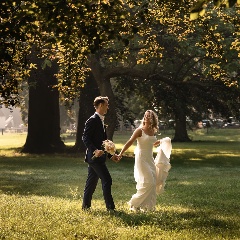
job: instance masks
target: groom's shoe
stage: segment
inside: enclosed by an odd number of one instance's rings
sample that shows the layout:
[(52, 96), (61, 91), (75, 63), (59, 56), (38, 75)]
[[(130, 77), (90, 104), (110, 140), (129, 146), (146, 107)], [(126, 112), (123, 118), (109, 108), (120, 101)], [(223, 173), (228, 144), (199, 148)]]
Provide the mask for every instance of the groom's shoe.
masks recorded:
[(111, 212), (112, 210), (112, 212), (117, 211), (115, 209), (111, 208), (107, 208), (107, 211)]
[(115, 209), (107, 209), (107, 212), (111, 215), (117, 215), (120, 213)]
[(114, 205), (110, 205), (108, 206), (107, 207), (107, 211), (111, 213), (116, 212), (115, 207)]
[(83, 211), (87, 211), (90, 210), (90, 207), (86, 205), (82, 205), (82, 209)]

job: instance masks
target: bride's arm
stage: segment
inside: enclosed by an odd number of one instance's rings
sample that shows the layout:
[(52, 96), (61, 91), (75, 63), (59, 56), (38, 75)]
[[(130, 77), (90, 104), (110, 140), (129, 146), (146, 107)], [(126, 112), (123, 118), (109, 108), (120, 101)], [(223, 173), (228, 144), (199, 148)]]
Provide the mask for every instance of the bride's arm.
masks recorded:
[(131, 137), (130, 138), (123, 147), (118, 156), (120, 158), (121, 158), (123, 153), (129, 148), (138, 137), (141, 137), (142, 133), (142, 130), (139, 128), (137, 128), (133, 133)]

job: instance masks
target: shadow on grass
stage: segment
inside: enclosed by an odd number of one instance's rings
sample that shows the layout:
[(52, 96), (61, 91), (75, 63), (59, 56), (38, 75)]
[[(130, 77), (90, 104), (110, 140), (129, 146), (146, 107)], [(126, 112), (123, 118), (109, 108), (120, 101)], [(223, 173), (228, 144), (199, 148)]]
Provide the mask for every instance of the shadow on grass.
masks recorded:
[[(228, 189), (229, 192), (225, 191), (225, 186), (219, 187), (222, 177), (228, 186), (233, 185), (233, 181), (228, 176), (235, 167), (239, 166), (239, 157), (235, 156), (230, 156), (229, 152), (225, 153), (229, 156), (216, 154), (219, 150), (213, 150), (211, 157), (207, 156), (205, 152), (191, 148), (191, 153), (183, 151), (173, 155), (171, 160), (172, 166), (168, 180), (166, 193), (158, 201), (161, 210), (147, 213), (134, 213), (130, 212), (123, 207), (124, 210), (112, 214), (102, 210), (92, 210), (88, 213), (97, 218), (105, 217), (116, 218), (125, 226), (133, 227), (152, 226), (160, 229), (164, 231), (171, 231), (193, 229), (207, 229), (208, 232), (236, 232), (235, 236), (240, 236), (237, 232), (239, 225), (236, 215), (237, 209), (233, 208), (233, 204), (238, 198), (239, 190)], [(87, 165), (83, 160), (83, 155), (77, 157), (69, 155), (28, 155), (30, 156), (0, 157), (0, 193), (11, 194), (47, 196), (70, 199), (76, 199), (81, 206), (81, 197), (79, 193), (83, 191), (86, 179), (87, 171)], [(113, 177), (114, 183), (120, 193), (114, 198), (117, 205), (120, 201), (125, 202), (125, 191), (129, 199), (134, 192), (128, 188), (129, 184), (128, 176), (133, 174), (134, 159), (131, 157), (124, 157), (120, 163), (107, 162), (109, 169)], [(215, 174), (222, 166), (226, 167), (231, 166), (229, 173), (224, 172), (220, 179), (216, 181), (209, 181), (202, 177), (202, 170), (206, 169), (210, 166), (208, 173), (214, 172)], [(94, 196), (94, 200), (100, 200), (102, 205), (104, 203), (100, 185), (98, 190)], [(133, 180), (131, 184), (134, 190), (135, 184)], [(214, 191), (218, 191), (218, 195), (213, 195)], [(219, 179), (214, 174), (213, 179)]]
[(147, 226), (145, 225), (154, 226), (164, 231), (178, 230), (187, 229), (199, 229), (208, 228), (211, 226), (212, 231), (227, 230), (232, 230), (236, 231), (237, 227), (236, 222), (227, 220), (219, 219), (213, 214), (199, 210), (192, 209), (194, 210), (189, 209), (187, 212), (162, 211), (146, 212), (147, 213), (142, 212), (138, 212), (118, 211), (115, 213), (109, 213), (105, 211), (92, 211), (88, 212), (95, 217), (108, 216), (118, 218), (125, 226), (134, 227)]
[[(60, 197), (67, 197), (71, 198), (73, 194), (78, 195), (82, 194), (85, 184), (87, 172), (87, 165), (84, 161), (83, 155), (76, 156), (64, 154), (66, 155), (34, 155), (10, 157), (0, 157), (0, 190), (5, 193), (21, 194), (22, 195), (27, 194), (46, 195)], [(173, 154), (171, 159), (172, 169), (170, 171), (178, 171), (179, 168), (191, 169), (192, 168), (200, 170), (205, 167), (212, 167), (216, 169), (221, 168), (226, 168), (239, 167), (240, 165), (239, 156), (220, 156), (214, 153), (210, 153), (206, 158), (206, 153), (202, 152), (198, 150), (193, 153), (185, 152)], [(124, 157), (121, 162), (117, 164), (110, 162), (107, 163), (113, 179), (121, 179), (125, 181), (124, 177), (133, 174), (134, 161), (133, 157)], [(72, 189), (78, 189), (82, 193), (76, 193), (77, 190)], [(94, 196), (101, 200), (102, 196)]]
[[(0, 192), (7, 194), (34, 195), (57, 197), (71, 199), (81, 199), (87, 175), (87, 165), (84, 161), (84, 154), (75, 155), (71, 154), (33, 155), (22, 155), (16, 152), (15, 156), (8, 157), (6, 156), (0, 156)], [(189, 206), (187, 202), (183, 202), (187, 198), (185, 190), (198, 197), (207, 190), (209, 183), (202, 175), (202, 171), (207, 169), (207, 175), (214, 173), (213, 178), (218, 179), (224, 170), (225, 178), (229, 179), (233, 174), (232, 169), (238, 169), (240, 162), (239, 143), (218, 143), (194, 142), (187, 145), (183, 143), (174, 144), (171, 159), (172, 168), (167, 181), (167, 187), (180, 197), (174, 204), (178, 204), (182, 200), (182, 204)], [(127, 187), (129, 192), (117, 196), (116, 200), (124, 200), (131, 197), (135, 190), (135, 184), (133, 176), (134, 159), (132, 154), (131, 156), (122, 158), (121, 162), (117, 164), (107, 160), (107, 163), (116, 189), (114, 195), (121, 191)], [(101, 185), (99, 180), (98, 188), (92, 199), (103, 201)], [(218, 182), (214, 182), (215, 190), (224, 192), (224, 188), (219, 190)], [(201, 193), (194, 192), (194, 189), (201, 189)], [(210, 196), (211, 193), (206, 192), (206, 196)], [(135, 215), (137, 222), (140, 221)], [(130, 190), (128, 186), (133, 186)], [(209, 205), (209, 210), (213, 207)]]
[(177, 159), (174, 155), (171, 160), (172, 167), (177, 167), (179, 166), (187, 168), (198, 167), (196, 168), (207, 167), (221, 168), (224, 167), (226, 168), (231, 167), (239, 167), (240, 165), (240, 160), (239, 156), (227, 156), (219, 158), (219, 156), (214, 156), (214, 154), (209, 154), (206, 159), (206, 155), (202, 154), (196, 154), (192, 157), (189, 157), (189, 154), (188, 154), (182, 153), (184, 154), (178, 154)]
[(10, 157), (0, 156), (0, 191), (6, 194), (34, 195), (60, 197), (66, 197), (73, 198), (74, 192), (76, 188), (80, 187), (84, 177), (82, 168), (87, 173), (87, 164), (83, 160), (83, 155), (76, 156), (76, 155), (65, 155), (33, 155)]

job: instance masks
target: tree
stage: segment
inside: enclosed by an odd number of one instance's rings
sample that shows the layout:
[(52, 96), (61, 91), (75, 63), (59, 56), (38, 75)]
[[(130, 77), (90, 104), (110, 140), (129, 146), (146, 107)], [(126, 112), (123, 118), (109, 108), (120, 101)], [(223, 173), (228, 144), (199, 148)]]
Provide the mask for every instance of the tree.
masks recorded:
[[(18, 91), (19, 83), (25, 76), (29, 76), (29, 69), (32, 65), (23, 60), (30, 52), (33, 45), (41, 49), (41, 57), (45, 57), (48, 62), (54, 55), (57, 60), (58, 58), (59, 70), (58, 78), (59, 82), (58, 87), (67, 94), (65, 86), (70, 85), (71, 88), (67, 88), (69, 97), (72, 98), (82, 85), (86, 74), (89, 70), (86, 64), (87, 56), (91, 53), (95, 52), (102, 47), (102, 43), (117, 37), (121, 39), (121, 32), (128, 29), (127, 25), (122, 24), (127, 14), (124, 4), (120, 0), (99, 2), (95, 1), (90, 2), (87, 0), (79, 2), (69, 1), (39, 1), (35, 2), (27, 1), (18, 1), (10, 0), (5, 2), (1, 2), (1, 52), (2, 66), (0, 75), (2, 84), (1, 91), (1, 95), (6, 104), (9, 103), (14, 104), (18, 102)], [(12, 94), (15, 94), (15, 100), (7, 102), (13, 98)], [(73, 90), (77, 84), (77, 91)], [(18, 74), (18, 79), (16, 79), (16, 71)]]
[[(85, 77), (89, 71), (86, 62), (88, 55), (95, 52), (101, 48), (102, 42), (107, 41), (118, 36), (120, 40), (122, 38), (118, 33), (127, 28), (121, 23), (125, 19), (126, 12), (121, 1), (106, 1), (100, 4), (97, 2), (81, 1), (81, 3), (56, 1), (42, 1), (34, 3), (30, 1), (11, 1), (5, 2), (1, 2), (3, 11), (1, 18), (1, 55), (4, 60), (2, 63), (1, 82), (1, 91), (2, 101), (7, 105), (14, 105), (19, 103), (19, 87), (22, 80), (27, 79), (30, 75), (30, 92), (29, 117), (28, 121), (29, 127), (29, 131), (26, 143), (24, 147), (24, 151), (34, 152), (41, 151), (49, 151), (50, 146), (56, 150), (63, 147), (60, 137), (59, 123), (54, 121), (55, 125), (51, 128), (51, 124), (46, 125), (44, 119), (42, 119), (42, 131), (34, 124), (42, 118), (35, 118), (34, 112), (39, 103), (43, 103), (48, 99), (39, 100), (35, 100), (39, 92), (47, 94), (51, 87), (56, 87), (51, 90), (53, 94), (49, 97), (49, 101), (53, 96), (47, 107), (53, 106), (49, 114), (56, 113), (50, 118), (59, 117), (56, 99), (59, 89), (65, 96), (65, 100), (70, 101), (76, 97), (83, 86)], [(47, 66), (45, 71), (50, 71), (49, 81), (42, 82), (38, 79), (33, 79), (33, 75), (29, 72), (36, 67), (32, 62), (26, 60), (33, 46), (39, 49), (39, 58), (43, 60), (43, 65)], [(48, 65), (57, 63), (51, 61), (53, 58), (58, 61), (59, 71), (55, 72), (48, 69)], [(55, 74), (60, 82), (57, 82), (53, 74)], [(39, 70), (39, 75), (45, 74)], [(109, 91), (106, 86), (103, 91)], [(46, 138), (48, 132), (51, 136)], [(19, 76), (16, 80), (16, 75)]]
[[(178, 1), (174, 0), (170, 1), (166, 0), (160, 2), (153, 0), (139, 2), (130, 0), (126, 1), (116, 0), (92, 1), (84, 0), (80, 2), (68, 1), (60, 1), (46, 0), (34, 2), (30, 1), (23, 1), (10, 0), (1, 2), (0, 44), (1, 43), (0, 51), (1, 59), (5, 59), (1, 62), (0, 78), (2, 83), (0, 89), (2, 100), (6, 104), (15, 104), (19, 102), (18, 95), (19, 84), (22, 79), (29, 75), (29, 71), (32, 67), (31, 63), (26, 63), (25, 58), (29, 54), (33, 44), (43, 49), (42, 54), (48, 60), (54, 54), (59, 61), (59, 67), (60, 71), (58, 77), (59, 82), (58, 87), (62, 90), (69, 93), (69, 97), (75, 94), (74, 90), (75, 86), (81, 87), (86, 74), (89, 70), (86, 64), (87, 58), (90, 53), (94, 53), (100, 49), (108, 42), (114, 39), (119, 39), (127, 45), (129, 41), (137, 32), (141, 35), (150, 33), (153, 24), (160, 20), (169, 19), (176, 12), (178, 12), (185, 7), (189, 22), (189, 10), (192, 5), (192, 1)], [(210, 0), (198, 0), (193, 7), (192, 12), (199, 12), (204, 5), (210, 3)], [(220, 7), (223, 3), (227, 6), (234, 7), (239, 0), (218, 0), (213, 3)], [(237, 39), (234, 46), (238, 48), (239, 41)], [(65, 88), (66, 84), (72, 88)], [(146, 42), (151, 38), (147, 37)], [(169, 21), (173, 23), (174, 19)]]
[(57, 73), (58, 66), (56, 62), (57, 61), (53, 61), (51, 66), (46, 66), (42, 69), (42, 59), (38, 58), (34, 53), (31, 60), (32, 63), (36, 64), (36, 69), (32, 71), (28, 81), (29, 91), (29, 98), (28, 121), (28, 132), (26, 142), (22, 150), (23, 152), (34, 153), (58, 152), (64, 150), (64, 144), (61, 140), (60, 135), (60, 123), (59, 100), (59, 94), (57, 89), (51, 87), (56, 84), (57, 80), (54, 74)]
[[(191, 104), (186, 104), (191, 101), (186, 101), (185, 92), (191, 92), (191, 88), (195, 84), (180, 84), (190, 78), (183, 72), (189, 68), (193, 70), (187, 72), (190, 76), (201, 79), (205, 74), (197, 75), (197, 70), (193, 68), (200, 64), (200, 61), (195, 61), (199, 56), (195, 54), (188, 56), (188, 52), (184, 52), (172, 51), (172, 46), (168, 43), (166, 47), (164, 44), (175, 37), (175, 41), (170, 41), (176, 43), (176, 48), (183, 50), (190, 44), (196, 44), (196, 41), (192, 41), (191, 38), (195, 29), (194, 23), (189, 25), (189, 19), (186, 18), (187, 13), (182, 7), (181, 3), (175, 7), (172, 5), (160, 5), (147, 11), (149, 14), (145, 14), (143, 20), (145, 24), (143, 28), (139, 28), (133, 39), (134, 43), (138, 46), (138, 52), (135, 58), (135, 62), (146, 64), (151, 61), (151, 69), (155, 70), (155, 76), (159, 74), (158, 71), (162, 74), (161, 69), (162, 60), (167, 58), (156, 58), (157, 54), (165, 53), (167, 57), (172, 54), (176, 54), (177, 58), (183, 59), (182, 65), (178, 67), (175, 73), (170, 68), (170, 76), (166, 72), (167, 79), (160, 78), (164, 82), (170, 82), (166, 85), (173, 87), (171, 89), (175, 97), (173, 103), (171, 113), (175, 112), (176, 124), (176, 135), (174, 139), (184, 141), (189, 140), (186, 130), (186, 114), (195, 111)], [(106, 47), (105, 41), (105, 54), (102, 54), (100, 50), (90, 57), (89, 64), (90, 68), (95, 72), (94, 76), (98, 79), (99, 86), (103, 91), (111, 88), (109, 77), (114, 77), (126, 74), (130, 74), (136, 78), (141, 79), (147, 78), (154, 81), (154, 78), (148, 78), (153, 71), (139, 71), (139, 66), (133, 64), (136, 68), (126, 67), (127, 57), (125, 59), (119, 58), (119, 54), (114, 54), (117, 49)], [(204, 46), (207, 52), (203, 51), (202, 56), (207, 55), (203, 58), (209, 59), (208, 63), (211, 67), (211, 59), (213, 64), (221, 58), (221, 47), (218, 43), (215, 33), (211, 35), (208, 31), (203, 31), (203, 35), (207, 32), (208, 39), (204, 39), (200, 40), (200, 44), (205, 42)], [(127, 40), (127, 45), (120, 51), (128, 54), (128, 46), (132, 44)], [(200, 54), (202, 46), (198, 48), (193, 47), (189, 50)], [(115, 66), (110, 66), (105, 59), (114, 59)], [(209, 69), (207, 73), (212, 75), (217, 77), (218, 73)], [(160, 25), (156, 23), (160, 20), (162, 34), (156, 34), (161, 31), (155, 27)], [(169, 12), (173, 13), (175, 9), (180, 9), (171, 17), (167, 16)], [(164, 40), (163, 33), (168, 35), (168, 39)], [(126, 33), (122, 38), (129, 40)], [(226, 78), (221, 77), (220, 80), (225, 82)], [(179, 83), (181, 88), (183, 90), (179, 92)], [(175, 69), (171, 63), (169, 67)], [(188, 42), (183, 43), (188, 37)], [(169, 102), (167, 97), (164, 102)], [(118, 63), (123, 60), (124, 64)], [(178, 59), (173, 62), (177, 64)], [(138, 77), (139, 72), (141, 72), (141, 76)], [(167, 11), (162, 11), (163, 7)], [(173, 88), (175, 84), (178, 88)], [(177, 76), (178, 72), (182, 75)], [(162, 12), (165, 14), (159, 16)], [(169, 68), (164, 65), (167, 70)], [(172, 76), (173, 72), (176, 76)], [(148, 93), (153, 90), (151, 88)], [(183, 42), (178, 44), (178, 41)], [(217, 54), (218, 57), (213, 57)], [(201, 29), (201, 22), (199, 26)], [(167, 51), (164, 49), (168, 47)], [(96, 60), (96, 54), (98, 58)], [(151, 83), (147, 83), (151, 86)], [(99, 53), (101, 54), (99, 58)]]
[[(158, 34), (159, 29), (155, 27), (161, 25), (164, 33), (175, 35), (178, 41), (183, 40), (192, 30), (189, 26), (189, 16), (185, 8), (191, 6), (191, 1), (163, 1), (161, 2), (152, 0), (140, 2), (134, 1), (114, 1), (108, 0), (101, 2), (94, 1), (90, 2), (86, 0), (78, 3), (70, 1), (41, 1), (33, 3), (29, 1), (19, 2), (11, 0), (3, 4), (3, 20), (1, 25), (2, 29), (1, 41), (4, 47), (1, 50), (1, 54), (4, 58), (7, 52), (8, 60), (3, 62), (6, 65), (5, 72), (2, 71), (3, 87), (1, 91), (3, 97), (7, 100), (15, 96), (16, 100), (13, 104), (17, 101), (18, 95), (19, 83), (14, 75), (9, 75), (10, 69), (14, 70), (14, 64), (17, 64), (16, 57), (22, 59), (29, 54), (31, 47), (34, 45), (41, 49), (41, 57), (45, 57), (45, 65), (53, 57), (58, 60), (59, 70), (57, 76), (58, 82), (55, 86), (63, 93), (66, 100), (71, 101), (77, 96), (84, 84), (84, 80), (91, 68), (96, 81), (102, 95), (109, 95), (111, 103), (114, 103), (114, 96), (111, 88), (110, 81), (111, 77), (118, 75), (121, 68), (125, 71), (121, 73), (135, 75), (142, 73), (137, 79), (152, 79), (147, 76), (153, 72), (161, 61), (161, 55), (163, 51), (161, 44), (161, 40), (162, 34)], [(119, 54), (114, 53), (115, 63), (118, 61), (117, 67), (104, 72), (101, 71), (107, 67), (102, 66), (102, 57), (101, 62), (97, 62), (96, 58), (101, 50), (107, 46), (114, 43), (122, 43), (124, 47), (119, 59)], [(130, 41), (140, 49), (137, 52), (135, 47), (136, 62), (133, 69), (125, 67), (127, 57), (122, 54), (128, 55)], [(28, 62), (24, 67), (20, 66), (19, 69), (20, 80), (30, 74), (30, 68), (35, 67)], [(146, 73), (139, 68), (138, 64), (147, 64), (152, 61), (151, 70)], [(237, 40), (231, 47), (239, 50)], [(27, 46), (25, 52), (20, 48), (21, 44)], [(18, 30), (14, 30), (12, 23), (18, 26)], [(116, 121), (116, 114), (112, 113), (113, 121)], [(108, 129), (111, 138), (113, 129)], [(209, 43), (211, 39), (205, 42)]]
[(1, 59), (0, 66), (0, 92), (1, 102), (7, 106), (14, 106), (15, 104), (19, 104), (18, 93), (19, 82), (21, 82), (25, 77), (29, 75), (29, 69), (31, 65), (27, 66), (26, 57), (30, 51), (30, 47), (27, 41), (28, 35), (21, 29), (26, 28), (27, 22), (27, 15), (22, 11), (20, 15), (18, 6), (16, 6), (17, 2), (11, 0), (6, 2), (2, 1), (0, 4), (1, 8), (0, 36), (0, 55)]
[(96, 82), (92, 74), (90, 74), (86, 79), (85, 83), (85, 87), (81, 89), (80, 93), (79, 104), (78, 122), (77, 127), (76, 141), (74, 146), (72, 150), (75, 151), (80, 151), (84, 152), (86, 150), (82, 140), (82, 136), (85, 125), (86, 120), (92, 115), (95, 110), (93, 106), (93, 102), (95, 98), (95, 97), (100, 95), (98, 87)]
[[(223, 115), (235, 114), (239, 112), (239, 93), (238, 89), (237, 76), (232, 76), (233, 71), (239, 69), (239, 64), (237, 55), (238, 49), (234, 45), (236, 37), (234, 28), (238, 28), (237, 21), (234, 21), (240, 18), (238, 12), (227, 13), (214, 11), (198, 22), (189, 23), (184, 16), (186, 16), (186, 10), (175, 12), (172, 18), (161, 16), (159, 24), (152, 23), (151, 29), (148, 29), (148, 35), (155, 44), (149, 44), (149, 48), (139, 46), (138, 61), (145, 64), (141, 69), (153, 69), (154, 72), (149, 72), (140, 76), (135, 75), (135, 79), (131, 85), (128, 77), (128, 85), (120, 85), (125, 89), (134, 86), (143, 96), (148, 101), (152, 99), (152, 108), (165, 110), (161, 113), (175, 119), (176, 126), (174, 140), (177, 141), (190, 141), (186, 128), (186, 117), (188, 116), (194, 119), (201, 120), (201, 114), (211, 109)], [(152, 46), (160, 46), (156, 49), (161, 52), (162, 58), (157, 57), (156, 51)], [(218, 24), (223, 26), (216, 29), (214, 26)], [(231, 101), (227, 95), (232, 97), (235, 101)], [(154, 9), (160, 15), (159, 9)], [(215, 92), (219, 94), (211, 94)]]
[[(215, 14), (219, 12), (212, 11), (204, 16), (203, 19), (193, 23), (186, 27), (182, 24), (178, 24), (177, 31), (170, 31), (166, 30), (159, 38), (163, 41), (162, 46), (164, 46), (162, 61), (158, 62), (155, 75), (148, 81), (152, 83), (152, 91), (154, 94), (155, 106), (161, 102), (164, 107), (166, 113), (174, 113), (175, 125), (176, 123), (174, 141), (189, 141), (186, 129), (186, 117), (188, 116), (193, 119), (201, 119), (201, 113), (211, 110), (226, 116), (232, 113), (237, 114), (240, 105), (238, 84), (234, 79), (238, 79), (232, 76), (233, 71), (239, 68), (239, 64), (237, 55), (238, 53), (236, 48), (232, 48), (232, 45), (235, 41), (234, 30), (235, 24), (229, 21), (230, 19), (239, 18), (237, 14), (231, 18), (231, 13), (224, 14), (224, 10), (221, 15)], [(231, 101), (227, 95), (233, 97), (235, 101)], [(183, 32), (184, 28), (187, 33)]]

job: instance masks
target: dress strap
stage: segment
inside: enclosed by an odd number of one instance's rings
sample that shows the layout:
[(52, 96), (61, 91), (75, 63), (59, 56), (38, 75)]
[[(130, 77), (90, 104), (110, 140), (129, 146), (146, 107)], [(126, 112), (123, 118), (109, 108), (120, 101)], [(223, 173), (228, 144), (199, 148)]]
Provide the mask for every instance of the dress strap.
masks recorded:
[(148, 135), (147, 132), (146, 134), (142, 128), (141, 127), (142, 133), (145, 133), (143, 134), (150, 137), (155, 136), (155, 134), (153, 135)]

